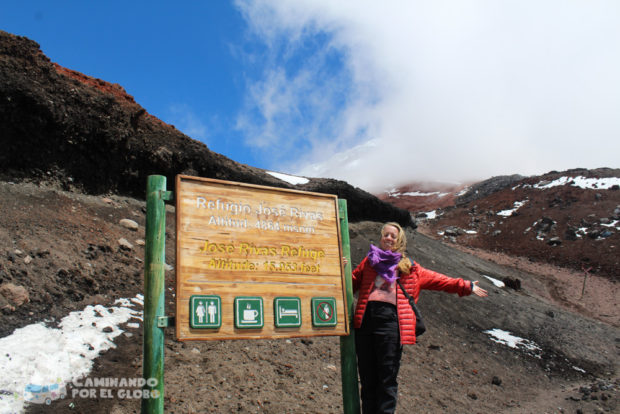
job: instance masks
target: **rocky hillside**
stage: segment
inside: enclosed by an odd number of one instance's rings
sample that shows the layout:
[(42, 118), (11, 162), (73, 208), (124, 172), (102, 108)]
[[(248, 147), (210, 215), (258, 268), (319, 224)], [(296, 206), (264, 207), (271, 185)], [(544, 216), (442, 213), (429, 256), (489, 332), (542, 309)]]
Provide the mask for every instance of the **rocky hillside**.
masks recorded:
[[(525, 177), (517, 175), (497, 177), (475, 184), (443, 196), (445, 203), (440, 206), (431, 200), (425, 199), (426, 195), (413, 196), (414, 192), (409, 188), (409, 201), (399, 196), (400, 190), (390, 198), (388, 193), (381, 198), (411, 211), (421, 225), (421, 231), (459, 245), (518, 256), (541, 263), (551, 263), (585, 273), (601, 275), (619, 281), (620, 262), (620, 169), (601, 168), (592, 170), (578, 169), (561, 172), (554, 171), (540, 176)], [(425, 188), (426, 194), (433, 191)]]
[[(418, 304), (429, 328), (417, 345), (405, 347), (400, 375), (398, 413), (409, 413), (412, 406), (420, 413), (500, 413), (578, 412), (616, 412), (618, 405), (618, 315), (611, 323), (607, 315), (618, 311), (612, 300), (619, 294), (610, 281), (592, 276), (584, 302), (574, 295), (582, 288), (568, 282), (557, 268), (545, 274), (510, 261), (510, 267), (484, 260), (407, 229), (408, 254), (421, 265), (455, 277), (477, 280), (490, 293), (489, 298), (463, 297), (428, 291), (423, 293)], [(0, 182), (0, 339), (10, 338), (15, 329), (41, 324), (58, 330), (67, 316), (93, 305), (111, 307), (118, 298), (132, 298), (143, 292), (145, 201), (114, 195), (103, 197), (61, 190), (54, 186), (6, 182)], [(178, 342), (171, 327), (165, 334), (165, 413), (342, 413), (339, 337), (294, 338), (289, 340), (254, 340)], [(126, 324), (112, 347), (96, 359), (87, 378), (139, 378), (142, 370), (142, 327)], [(24, 413), (139, 413), (139, 398), (105, 397), (88, 398), (73, 394), (70, 383), (67, 398), (44, 404), (28, 404)], [(174, 207), (167, 208), (165, 313), (175, 317), (175, 268)], [(352, 262), (357, 263), (364, 257), (370, 243), (377, 243), (381, 222), (357, 222), (350, 225)], [(487, 331), (497, 329), (524, 339), (524, 344), (512, 348), (491, 339)], [(0, 400), (22, 395), (23, 388), (11, 388), (12, 371), (3, 371), (8, 381), (0, 380)], [(35, 375), (54, 354), (47, 348), (26, 361)], [(67, 349), (75, 359), (99, 345), (90, 334), (84, 337), (82, 347)], [(0, 346), (0, 364), (7, 364), (19, 350)], [(520, 280), (520, 289), (496, 286), (498, 280)], [(117, 330), (98, 323), (97, 328), (112, 335)], [(23, 344), (34, 351), (36, 344)]]
[(310, 179), (306, 184), (294, 185), (274, 177), (263, 170), (238, 163), (208, 149), (206, 145), (194, 140), (149, 114), (119, 85), (92, 78), (53, 63), (42, 53), (37, 42), (0, 31), (0, 175), (7, 179), (16, 180), (55, 181), (64, 189), (75, 189), (92, 194), (115, 193), (140, 197), (144, 196), (147, 176), (152, 174), (167, 175), (169, 186), (173, 184), (175, 175), (182, 174), (248, 183), (334, 194), (348, 200), (349, 219), (353, 221), (392, 219), (404, 225), (413, 225), (408, 213), (378, 199), (374, 196), (345, 182), (325, 179)]

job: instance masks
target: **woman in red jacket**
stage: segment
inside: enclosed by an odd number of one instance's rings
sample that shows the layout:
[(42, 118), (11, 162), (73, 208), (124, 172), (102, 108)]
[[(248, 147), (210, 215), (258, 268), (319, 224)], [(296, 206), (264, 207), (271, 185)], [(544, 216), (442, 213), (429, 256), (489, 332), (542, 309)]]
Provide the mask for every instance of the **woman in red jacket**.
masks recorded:
[(473, 293), (481, 297), (487, 296), (487, 292), (474, 282), (449, 277), (422, 267), (405, 256), (406, 244), (406, 235), (399, 224), (391, 222), (385, 224), (381, 231), (380, 249), (372, 244), (368, 254), (353, 272), (353, 290), (359, 292), (357, 304), (353, 320), (355, 331), (356, 350), (361, 387), (362, 410), (364, 414), (375, 413), (393, 413), (396, 407), (397, 393), (397, 380), (403, 344), (412, 344), (416, 343), (415, 330), (416, 318), (408, 300), (396, 282), (399, 277), (403, 286), (417, 302), (421, 289), (439, 290), (464, 296)]

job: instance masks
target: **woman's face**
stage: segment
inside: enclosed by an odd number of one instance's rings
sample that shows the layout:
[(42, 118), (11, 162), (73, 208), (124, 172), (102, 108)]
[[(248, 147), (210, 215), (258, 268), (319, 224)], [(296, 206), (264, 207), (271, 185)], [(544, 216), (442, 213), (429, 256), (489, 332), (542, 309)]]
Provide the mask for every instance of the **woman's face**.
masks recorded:
[(395, 245), (397, 240), (399, 231), (396, 227), (390, 225), (386, 225), (383, 230), (382, 235), (380, 242), (380, 246), (382, 250), (391, 251), (395, 250)]

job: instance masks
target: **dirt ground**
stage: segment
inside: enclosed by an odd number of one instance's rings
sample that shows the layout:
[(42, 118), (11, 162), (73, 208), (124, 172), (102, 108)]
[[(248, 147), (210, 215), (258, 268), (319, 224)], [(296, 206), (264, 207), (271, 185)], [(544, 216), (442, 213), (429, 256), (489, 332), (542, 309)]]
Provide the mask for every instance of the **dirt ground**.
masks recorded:
[[(419, 233), (408, 231), (409, 255), (422, 265), (454, 277), (476, 280), (490, 293), (489, 298), (459, 297), (435, 292), (422, 292), (419, 304), (429, 330), (416, 345), (405, 347), (401, 366), (398, 411), (402, 413), (575, 413), (618, 412), (620, 328), (617, 301), (619, 288), (612, 281), (590, 276), (583, 298), (575, 299), (583, 284), (583, 276), (550, 266), (526, 266), (527, 260), (481, 251), (458, 249)], [(45, 319), (59, 320), (73, 310), (79, 310), (92, 303), (111, 305), (116, 298), (136, 296), (143, 288), (144, 201), (111, 195), (96, 197), (63, 191), (52, 185), (0, 182), (0, 282), (23, 286), (29, 293), (29, 302), (16, 306), (3, 298), (1, 336), (9, 335), (16, 328)], [(165, 330), (165, 413), (342, 413), (339, 337), (320, 337), (283, 340), (176, 342), (172, 328)], [(129, 328), (116, 341), (117, 346), (97, 359), (90, 377), (141, 377), (142, 367), (142, 330)], [(49, 405), (30, 405), (27, 413), (139, 413), (139, 399), (84, 399), (67, 397)], [(380, 224), (372, 222), (350, 223), (352, 263), (360, 262), (371, 242), (377, 242)], [(485, 330), (501, 329), (534, 342), (542, 349), (536, 352), (510, 348), (492, 341)], [(168, 264), (174, 268), (174, 208), (168, 208), (166, 247)], [(166, 271), (167, 315), (174, 316), (174, 270)], [(520, 290), (495, 287), (485, 275), (497, 279), (520, 280)], [(135, 220), (140, 227), (136, 232), (119, 225), (121, 218)], [(133, 244), (130, 249), (119, 246), (120, 237)]]
[[(537, 275), (536, 283), (532, 283), (529, 287), (534, 293), (562, 308), (574, 311), (620, 328), (620, 285), (606, 277), (597, 277), (585, 272), (579, 272), (571, 269), (551, 265), (531, 260), (525, 257), (516, 256), (474, 248), (458, 244), (450, 244), (454, 248), (490, 262), (519, 269)], [(429, 237), (437, 237), (427, 226), (421, 224), (416, 231)]]

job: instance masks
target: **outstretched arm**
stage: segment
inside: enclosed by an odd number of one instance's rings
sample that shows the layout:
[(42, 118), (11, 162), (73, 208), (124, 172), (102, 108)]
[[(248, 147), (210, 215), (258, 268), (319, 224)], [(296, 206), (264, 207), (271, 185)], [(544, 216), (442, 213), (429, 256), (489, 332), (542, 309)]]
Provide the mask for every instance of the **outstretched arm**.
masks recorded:
[(480, 297), (484, 297), (488, 296), (487, 291), (477, 286), (478, 281), (471, 281), (460, 278), (452, 278), (442, 274), (422, 267), (416, 264), (418, 267), (418, 272), (420, 276), (420, 285), (421, 289), (435, 290), (439, 290), (450, 293), (456, 293), (460, 296), (465, 296), (470, 294), (474, 294)]
[(472, 293), (480, 297), (487, 297), (488, 295), (487, 291), (486, 290), (479, 287), (478, 285), (478, 281), (472, 281)]

